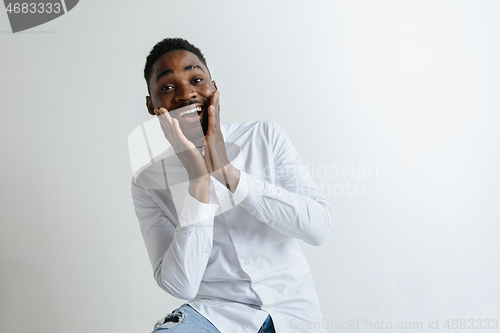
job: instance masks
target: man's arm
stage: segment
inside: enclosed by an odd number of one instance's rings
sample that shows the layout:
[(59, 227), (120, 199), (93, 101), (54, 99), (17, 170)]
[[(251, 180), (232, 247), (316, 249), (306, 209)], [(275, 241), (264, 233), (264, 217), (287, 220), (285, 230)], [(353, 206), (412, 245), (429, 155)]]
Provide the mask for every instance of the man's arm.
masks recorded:
[(268, 135), (267, 149), (271, 149), (274, 157), (274, 165), (264, 165), (256, 166), (261, 174), (267, 168), (272, 168), (275, 180), (273, 184), (259, 177), (242, 171), (237, 189), (234, 194), (235, 202), (240, 202), (241, 206), (259, 220), (282, 233), (302, 240), (312, 245), (321, 245), (326, 239), (330, 230), (330, 218), (331, 214), (329, 204), (314, 182), (311, 178), (307, 169), (301, 162), (297, 151), (284, 131), (275, 122), (266, 122)]
[[(158, 117), (163, 132), (186, 171), (188, 184), (186, 192), (181, 177), (173, 176), (173, 183), (162, 189), (154, 189), (159, 182), (157, 178), (165, 177), (165, 185), (167, 182), (165, 166), (162, 159), (163, 173), (150, 172), (152, 179), (148, 179), (149, 173), (143, 172), (140, 183), (132, 182), (132, 193), (137, 216), (139, 220), (143, 236), (154, 271), (155, 278), (160, 287), (176, 297), (184, 299), (191, 299), (195, 297), (198, 291), (200, 282), (207, 265), (213, 242), (213, 226), (215, 213), (218, 208), (217, 204), (210, 204), (210, 174), (207, 168), (205, 158), (198, 150), (193, 143), (185, 137), (180, 127), (178, 119), (172, 117), (164, 107), (153, 110)], [(165, 211), (169, 211), (178, 219), (177, 228), (171, 219), (166, 216)], [(212, 116), (216, 99), (212, 98), (211, 103)], [(162, 206), (171, 203), (175, 208), (169, 209)]]
[[(132, 181), (132, 194), (136, 212), (151, 263), (153, 267), (155, 279), (160, 287), (175, 297), (188, 300), (194, 298), (198, 291), (200, 282), (208, 262), (213, 243), (213, 216), (218, 205), (201, 203), (190, 196), (186, 198), (185, 211), (198, 213), (197, 217), (190, 216), (184, 217), (186, 219), (194, 218), (201, 222), (175, 226), (171, 220), (159, 206), (153, 197), (160, 201), (166, 201), (162, 197), (168, 196), (168, 190), (145, 190)], [(184, 210), (179, 218), (181, 222), (185, 214)], [(204, 216), (208, 218), (200, 221)]]
[(207, 133), (205, 138), (206, 144), (205, 162), (209, 173), (229, 190), (234, 193), (238, 185), (240, 177), (240, 171), (229, 162), (227, 155), (225, 142), (222, 133), (220, 125), (220, 92), (217, 91), (212, 95), (208, 109), (208, 124)]
[[(275, 122), (265, 122), (269, 127), (265, 132), (270, 133), (267, 149), (271, 149), (274, 157), (274, 165), (264, 165), (261, 169), (273, 167), (276, 181), (272, 184), (237, 169), (228, 162), (224, 140), (220, 128), (220, 105), (219, 92), (215, 92), (212, 97), (209, 109), (209, 122), (206, 139), (207, 147), (205, 159), (208, 170), (220, 183), (225, 185), (234, 195), (236, 203), (241, 202), (243, 207), (258, 219), (272, 226), (277, 230), (285, 234), (302, 240), (313, 245), (319, 245), (323, 243), (330, 231), (330, 206), (311, 178), (306, 168), (300, 161), (299, 155), (284, 131)], [(255, 147), (259, 150), (264, 147)]]

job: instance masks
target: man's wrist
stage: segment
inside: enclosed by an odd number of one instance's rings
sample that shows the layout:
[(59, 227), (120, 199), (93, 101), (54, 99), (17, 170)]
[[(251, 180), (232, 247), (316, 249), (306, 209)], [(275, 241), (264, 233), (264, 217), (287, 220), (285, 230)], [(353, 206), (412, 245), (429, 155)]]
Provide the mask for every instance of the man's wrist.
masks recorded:
[(188, 191), (191, 196), (200, 202), (205, 203), (210, 203), (210, 183), (209, 176), (207, 175), (189, 181), (189, 186)]
[(240, 170), (239, 170), (230, 164), (227, 165), (213, 172), (212, 175), (215, 178), (222, 184), (226, 186), (230, 191), (234, 193), (238, 185), (240, 177)]
[(240, 179), (241, 171), (230, 164), (227, 167), (227, 176), (229, 184), (229, 187), (230, 191), (234, 193), (238, 185)]

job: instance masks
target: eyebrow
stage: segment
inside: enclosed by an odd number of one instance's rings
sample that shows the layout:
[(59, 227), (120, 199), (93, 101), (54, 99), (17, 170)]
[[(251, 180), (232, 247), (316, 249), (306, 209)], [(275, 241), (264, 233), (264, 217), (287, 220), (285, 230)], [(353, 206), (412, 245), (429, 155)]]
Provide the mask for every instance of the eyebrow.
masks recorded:
[[(199, 69), (203, 71), (204, 72), (203, 68), (199, 65), (195, 64), (197, 65), (192, 64), (194, 65), (189, 65), (185, 67), (184, 68), (183, 70), (185, 71)], [(171, 69), (167, 69), (159, 74), (156, 79), (156, 83), (162, 76), (173, 74), (175, 72)]]

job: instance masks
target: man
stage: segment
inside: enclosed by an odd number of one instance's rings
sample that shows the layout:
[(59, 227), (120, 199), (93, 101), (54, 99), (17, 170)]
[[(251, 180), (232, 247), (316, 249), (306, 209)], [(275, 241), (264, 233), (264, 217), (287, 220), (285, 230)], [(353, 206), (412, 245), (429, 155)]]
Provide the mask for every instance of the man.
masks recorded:
[(154, 329), (175, 332), (217, 332), (228, 333), (251, 332), (325, 332), (320, 327), (321, 311), (307, 263), (297, 241), (299, 239), (313, 245), (319, 245), (325, 241), (330, 229), (330, 207), (310, 177), (289, 139), (281, 128), (273, 122), (220, 123), (219, 93), (200, 50), (185, 40), (176, 38), (162, 40), (152, 50), (147, 59), (144, 72), (149, 94), (145, 99), (149, 113), (159, 118), (163, 133), (171, 146), (132, 181), (132, 192), (136, 211), (156, 279), (160, 287), (175, 297), (190, 301), (157, 322)]

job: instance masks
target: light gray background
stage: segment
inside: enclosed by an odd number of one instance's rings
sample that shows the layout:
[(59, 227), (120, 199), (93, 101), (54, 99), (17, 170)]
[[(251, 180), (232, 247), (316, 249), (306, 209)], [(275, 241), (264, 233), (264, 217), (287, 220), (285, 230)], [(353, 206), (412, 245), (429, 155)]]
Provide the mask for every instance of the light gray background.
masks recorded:
[[(11, 34), (5, 11), (0, 9), (1, 168), (0, 283), (0, 332), (149, 332), (156, 319), (183, 303), (157, 288), (129, 196), (131, 173), (127, 144), (128, 133), (149, 118), (144, 105), (146, 87), (142, 77), (143, 63), (151, 47), (163, 37), (184, 37), (202, 49), (221, 93), (223, 121), (274, 120), (286, 130), (332, 205), (332, 232), (326, 244), (317, 248), (303, 244), (322, 305), (324, 318), (334, 323), (360, 319), (376, 322), (422, 322), (425, 332), (429, 321), (439, 320), (440, 330), (447, 319), (500, 319), (499, 229), (500, 103), (500, 1), (110, 1), (82, 0), (71, 12), (51, 22), (22, 33)], [(372, 174), (357, 173), (372, 167)], [(363, 326), (345, 331), (365, 331)]]

